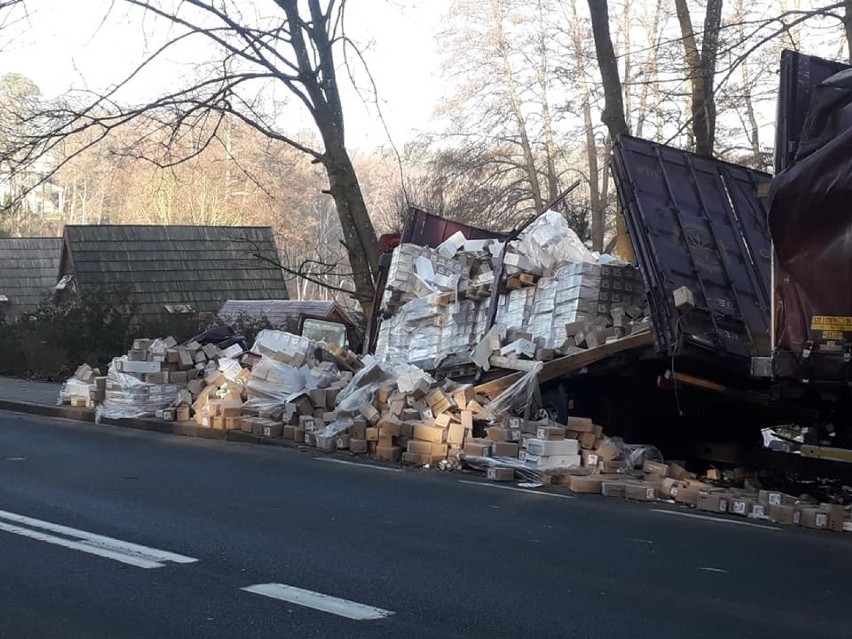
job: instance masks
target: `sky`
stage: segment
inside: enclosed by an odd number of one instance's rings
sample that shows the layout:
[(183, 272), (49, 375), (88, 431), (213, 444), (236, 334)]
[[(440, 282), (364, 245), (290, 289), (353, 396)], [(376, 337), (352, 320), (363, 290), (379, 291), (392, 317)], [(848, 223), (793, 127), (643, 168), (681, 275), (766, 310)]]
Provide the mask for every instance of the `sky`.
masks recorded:
[[(27, 15), (11, 29), (4, 29), (0, 65), (1, 73), (16, 72), (31, 78), (48, 98), (60, 95), (72, 88), (99, 91), (121, 80), (167, 34), (165, 25), (149, 18), (141, 22), (138, 10), (128, 8), (119, 0), (26, 0)], [(367, 64), (379, 90), (378, 103), (392, 140), (399, 148), (430, 126), (432, 114), (445, 89), (440, 72), (440, 56), (435, 37), (449, 6), (449, 0), (350, 0), (346, 14), (347, 33), (364, 51)], [(143, 100), (179, 84), (183, 75), (190, 72), (195, 62), (209, 57), (203, 46), (196, 44), (177, 50), (148, 73), (143, 73), (123, 96), (128, 101)], [(375, 106), (366, 104), (349, 84), (342, 89), (347, 123), (347, 144), (354, 149), (367, 150), (387, 144), (388, 137)], [(288, 126), (297, 129), (310, 127), (309, 117), (302, 109), (293, 110), (288, 115)], [(363, 74), (358, 84), (367, 86)]]

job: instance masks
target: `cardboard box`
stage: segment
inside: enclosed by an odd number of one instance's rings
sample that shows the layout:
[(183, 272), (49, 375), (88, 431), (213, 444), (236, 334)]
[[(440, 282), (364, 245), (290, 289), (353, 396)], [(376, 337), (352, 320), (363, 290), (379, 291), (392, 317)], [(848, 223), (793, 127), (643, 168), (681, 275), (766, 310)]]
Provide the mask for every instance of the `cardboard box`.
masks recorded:
[(625, 482), (625, 498), (640, 501), (656, 501), (656, 489), (653, 485), (646, 482)]
[(417, 453), (412, 453), (407, 451), (402, 453), (402, 462), (407, 464), (420, 465), (420, 459), (421, 455)]
[(699, 491), (696, 505), (699, 510), (710, 512), (724, 513), (728, 511), (729, 503), (729, 498), (727, 494), (722, 492), (717, 492)]
[(378, 442), (380, 434), (378, 427), (369, 427), (365, 429), (365, 439), (369, 442)]
[(486, 436), (488, 440), (501, 442), (510, 441), (511, 432), (508, 428), (497, 427), (492, 426), (486, 428)]
[(679, 464), (675, 463), (669, 464), (669, 469), (668, 476), (678, 480), (685, 481), (697, 478), (695, 474), (688, 471), (684, 467)]
[(666, 499), (673, 498), (677, 489), (682, 488), (686, 488), (688, 487), (686, 483), (668, 477), (661, 480), (658, 490), (658, 495), (662, 498)]
[(806, 528), (817, 529), (827, 529), (829, 521), (829, 514), (817, 507), (805, 507), (800, 509), (801, 513), (800, 518), (800, 524)]
[(326, 408), (326, 393), (325, 389), (314, 388), (307, 391), (308, 393), (308, 397), (312, 404), (314, 408)]
[(354, 421), (352, 425), (349, 429), (349, 434), (352, 439), (361, 439), (366, 440), (366, 424), (363, 422)]
[(392, 446), (388, 447), (384, 446), (377, 446), (375, 455), (377, 459), (393, 461), (399, 460), (401, 459), (402, 451), (401, 447), (397, 446)]
[(295, 439), (295, 435), (296, 427), (293, 425), (284, 425), (282, 429), (282, 437), (287, 440), (291, 440), (291, 441)]
[(190, 418), (190, 408), (187, 406), (179, 406), (176, 410), (176, 421), (188, 421)]
[(469, 440), (464, 444), (463, 451), (466, 456), (488, 457), (490, 452), (490, 446), (491, 442), (485, 442), (481, 443)]
[(447, 443), (451, 445), (463, 445), (466, 430), (463, 424), (459, 423), (451, 423), (447, 433)]
[(267, 425), (263, 426), (262, 434), (266, 437), (281, 437), (283, 434), (283, 424), (276, 424), (272, 425)]
[(585, 476), (571, 476), (569, 485), (572, 492), (579, 493), (600, 494), (603, 481), (604, 481), (601, 475), (587, 475)]
[(510, 468), (503, 468), (491, 467), (487, 469), (486, 474), (487, 478), (492, 481), (514, 481), (514, 469)]
[(613, 460), (621, 454), (618, 445), (611, 438), (604, 438), (599, 442), (594, 451), (598, 457), (599, 461), (609, 461)]
[(317, 420), (313, 416), (301, 415), (299, 418), (299, 428), (307, 432), (311, 432), (317, 428)]
[(846, 515), (845, 509), (842, 505), (834, 504), (826, 504), (824, 503), (820, 505), (820, 510), (828, 514), (828, 521), (827, 525), (828, 529), (837, 532), (843, 532), (843, 525)]
[(786, 504), (787, 505), (792, 505), (796, 501), (791, 497), (789, 502), (784, 499), (785, 495), (779, 491), (774, 491), (760, 490), (758, 493), (758, 502), (765, 506)]
[(491, 456), (496, 457), (508, 457), (517, 458), (519, 451), (519, 444), (512, 442), (495, 441), (491, 445)]
[(447, 431), (443, 428), (421, 424), (416, 424), (414, 427), (414, 432), (413, 434), (415, 439), (436, 443), (443, 443), (446, 441)]
[(437, 415), (435, 419), (435, 425), (442, 428), (446, 428), (450, 425), (451, 419), (449, 414), (445, 413), (440, 413), (442, 414)]
[(366, 439), (357, 439), (350, 436), (349, 443), (349, 450), (353, 453), (359, 454), (363, 454), (367, 452), (368, 447), (368, 443)]
[(755, 503), (753, 500), (743, 497), (738, 497), (734, 496), (729, 502), (729, 506), (728, 513), (744, 516), (751, 514)]
[(381, 416), (379, 412), (373, 406), (369, 404), (364, 404), (359, 409), (361, 414), (372, 424), (377, 424)]
[(647, 475), (661, 479), (667, 477), (669, 468), (666, 464), (650, 461), (645, 461), (643, 465), (643, 472)]
[(431, 444), (430, 453), (433, 458), (446, 458), (448, 451), (448, 446), (445, 444), (436, 444)]
[(389, 415), (388, 415), (381, 418), (377, 424), (381, 434), (391, 436), (399, 436), (401, 433), (401, 422), (397, 419)]
[(601, 482), (601, 494), (610, 497), (619, 497), (624, 498), (626, 493), (626, 482), (615, 480)]
[(541, 440), (565, 440), (565, 428), (558, 426), (542, 426), (537, 428), (536, 437)]
[(769, 518), (774, 522), (785, 525), (800, 525), (801, 511), (793, 506), (782, 504), (770, 504), (766, 507)]
[(599, 468), (602, 473), (611, 474), (617, 473), (625, 468), (625, 462), (618, 460), (604, 460), (599, 462)]
[[(589, 468), (598, 469), (599, 459), (597, 454), (589, 450), (583, 450), (581, 454), (583, 466)], [(565, 440), (568, 441), (575, 441), (573, 440)]]
[(162, 365), (158, 362), (138, 361), (124, 360), (115, 360), (122, 365), (120, 369), (122, 372), (135, 373), (155, 373), (160, 371)]
[(543, 456), (530, 454), (528, 451), (519, 451), (519, 458), (530, 468), (541, 470), (547, 470), (559, 468), (579, 468), (582, 461), (580, 455), (559, 455)]
[(303, 429), (296, 427), (294, 430), (294, 442), (299, 443), (304, 443), (306, 438), (306, 433)]
[(414, 454), (423, 455), (431, 455), (432, 444), (428, 442), (416, 440), (410, 440), (407, 445), (407, 452)]
[(693, 506), (697, 506), (698, 497), (700, 491), (693, 489), (682, 487), (676, 487), (672, 489), (672, 495), (676, 503), (679, 503)]
[(578, 455), (580, 452), (577, 440), (566, 439), (558, 440), (544, 440), (536, 438), (530, 438), (525, 441), (525, 450), (532, 455), (548, 456), (557, 455)]
[(598, 442), (598, 436), (593, 433), (585, 432), (579, 434), (578, 441), (580, 442), (580, 446), (584, 449), (591, 449), (595, 448)]

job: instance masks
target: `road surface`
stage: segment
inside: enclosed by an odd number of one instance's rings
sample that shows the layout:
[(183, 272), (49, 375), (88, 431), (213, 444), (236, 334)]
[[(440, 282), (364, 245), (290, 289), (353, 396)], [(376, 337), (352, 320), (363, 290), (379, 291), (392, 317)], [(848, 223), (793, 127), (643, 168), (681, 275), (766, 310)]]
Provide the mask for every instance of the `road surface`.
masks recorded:
[(540, 495), (481, 482), (476, 476), (384, 468), (336, 461), (292, 449), (192, 439), (0, 412), (0, 638), (139, 637), (617, 637), (852, 637), (852, 535), (760, 526), (748, 521), (696, 518), (697, 512), (665, 505), (632, 503), (605, 497)]

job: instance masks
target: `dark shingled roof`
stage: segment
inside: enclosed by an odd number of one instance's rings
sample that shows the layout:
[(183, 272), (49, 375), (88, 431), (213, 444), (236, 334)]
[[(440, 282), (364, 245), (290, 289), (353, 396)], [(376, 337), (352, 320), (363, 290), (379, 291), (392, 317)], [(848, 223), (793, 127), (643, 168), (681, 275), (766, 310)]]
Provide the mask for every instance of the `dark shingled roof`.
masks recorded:
[(124, 225), (72, 225), (65, 227), (61, 273), (74, 275), (73, 287), (79, 295), (126, 293), (139, 310), (140, 317), (164, 315), (166, 305), (188, 305), (195, 312), (217, 312), (226, 299), (286, 299), (288, 295), (282, 271), (273, 264), (255, 256), (256, 253), (276, 263), (278, 258), (271, 227), (259, 227)]
[(313, 300), (265, 300), (261, 301), (240, 299), (226, 301), (218, 313), (225, 321), (234, 321), (243, 316), (248, 319), (255, 320), (265, 317), (273, 327), (286, 327), (288, 321), (296, 321), (301, 315), (322, 318), (329, 318), (358, 324), (360, 320), (358, 311), (346, 309), (333, 301)]
[(14, 320), (22, 314), (34, 310), (42, 299), (51, 293), (58, 278), (62, 242), (62, 238), (0, 238), (0, 296), (8, 297), (8, 302), (0, 302), (0, 312), (9, 320)]

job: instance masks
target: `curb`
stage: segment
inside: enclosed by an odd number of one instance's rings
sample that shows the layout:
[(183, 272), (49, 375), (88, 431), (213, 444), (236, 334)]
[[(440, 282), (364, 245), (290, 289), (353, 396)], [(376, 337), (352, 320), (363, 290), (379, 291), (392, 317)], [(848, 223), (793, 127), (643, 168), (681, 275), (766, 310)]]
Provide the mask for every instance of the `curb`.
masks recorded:
[[(260, 437), (238, 430), (218, 430), (198, 425), (193, 422), (168, 422), (151, 418), (126, 418), (122, 419), (102, 418), (99, 424), (173, 435), (223, 441), (298, 448), (299, 444), (279, 438)], [(95, 412), (91, 409), (57, 405), (53, 406), (5, 399), (0, 399), (0, 410), (25, 414), (67, 419), (87, 423), (95, 424)]]

